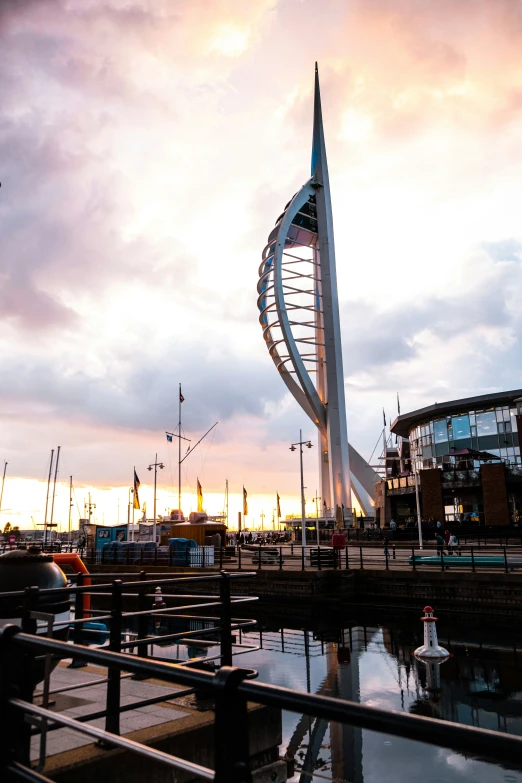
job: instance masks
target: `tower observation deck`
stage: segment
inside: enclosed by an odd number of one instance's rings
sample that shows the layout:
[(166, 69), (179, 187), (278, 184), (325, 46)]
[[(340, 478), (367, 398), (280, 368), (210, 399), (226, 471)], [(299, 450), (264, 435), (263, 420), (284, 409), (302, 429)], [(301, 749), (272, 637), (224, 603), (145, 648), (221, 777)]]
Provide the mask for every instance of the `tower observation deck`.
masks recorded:
[(374, 483), (380, 478), (348, 442), (339, 310), (332, 212), (321, 104), (318, 70), (316, 64), (315, 79), (311, 177), (287, 204), (269, 235), (259, 270), (258, 293), (259, 318), (267, 348), (284, 383), (318, 429), (319, 437), (319, 476), (323, 505), (335, 512), (336, 506), (352, 509), (352, 492), (365, 514), (370, 514)]

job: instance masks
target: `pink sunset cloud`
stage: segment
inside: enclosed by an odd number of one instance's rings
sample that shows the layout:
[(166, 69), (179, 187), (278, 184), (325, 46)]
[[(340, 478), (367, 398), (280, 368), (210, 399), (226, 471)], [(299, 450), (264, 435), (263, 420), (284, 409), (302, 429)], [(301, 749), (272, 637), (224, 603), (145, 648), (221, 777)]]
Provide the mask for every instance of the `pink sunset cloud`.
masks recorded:
[[(518, 301), (522, 286), (519, 208), (522, 176), (522, 11), (518, 2), (382, 0), (275, 1), (123, 2), (116, 0), (5, 2), (0, 11), (0, 59), (3, 79), (0, 112), (1, 187), (0, 192), (0, 393), (3, 451), (13, 475), (41, 480), (50, 448), (60, 442), (77, 482), (98, 486), (123, 486), (134, 464), (146, 464), (165, 446), (164, 431), (175, 426), (177, 383), (187, 389), (184, 419), (192, 438), (219, 419), (220, 423), (206, 468), (206, 487), (220, 492), (226, 478), (248, 484), (252, 492), (299, 494), (296, 467), (287, 448), (302, 427), (308, 438), (315, 434), (279, 380), (264, 347), (256, 309), (257, 269), (265, 240), (283, 206), (309, 175), (313, 62), (319, 60), (334, 208), (350, 439), (368, 457), (379, 432), (382, 405), (393, 409), (397, 388), (405, 409), (470, 392), (520, 386), (517, 368), (521, 329)], [(307, 467), (310, 494), (316, 486), (315, 456)]]

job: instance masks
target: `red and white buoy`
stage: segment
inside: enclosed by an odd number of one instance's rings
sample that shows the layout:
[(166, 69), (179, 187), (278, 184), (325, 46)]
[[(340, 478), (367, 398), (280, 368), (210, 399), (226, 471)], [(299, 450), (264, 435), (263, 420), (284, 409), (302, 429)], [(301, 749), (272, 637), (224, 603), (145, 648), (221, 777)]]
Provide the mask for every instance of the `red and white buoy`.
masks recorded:
[(166, 604), (163, 598), (162, 591), (159, 585), (155, 590), (153, 609), (161, 609), (166, 607)]
[(438, 640), (436, 626), (437, 619), (434, 615), (434, 609), (430, 606), (424, 607), (424, 615), (421, 619), (424, 624), (424, 645), (418, 648), (414, 651), (414, 655), (418, 658), (423, 659), (437, 659), (440, 661), (449, 657), (449, 652), (438, 644)]

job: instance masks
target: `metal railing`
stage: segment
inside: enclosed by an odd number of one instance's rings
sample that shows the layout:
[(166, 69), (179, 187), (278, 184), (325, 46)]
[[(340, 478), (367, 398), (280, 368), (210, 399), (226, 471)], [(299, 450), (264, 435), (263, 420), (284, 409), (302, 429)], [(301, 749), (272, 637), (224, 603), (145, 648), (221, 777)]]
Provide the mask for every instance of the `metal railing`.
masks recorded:
[[(522, 543), (500, 546), (485, 542), (476, 542), (471, 546), (460, 543), (454, 550), (445, 544), (441, 547), (432, 541), (427, 542), (420, 551), (418, 541), (402, 542), (386, 538), (378, 545), (369, 546), (366, 542), (334, 549), (330, 546), (309, 546), (305, 549), (297, 544), (278, 546), (262, 545), (236, 548), (234, 557), (227, 557), (227, 573), (244, 573), (245, 569), (260, 571), (310, 571), (363, 569), (396, 570), (442, 570), (457, 569), (470, 572), (503, 570), (507, 573), (522, 571)], [(206, 567), (207, 574), (213, 567)]]
[[(414, 740), (504, 763), (511, 762), (519, 763), (522, 756), (522, 738), (502, 733), (379, 708), (331, 697), (307, 693), (248, 680), (248, 670), (226, 666), (213, 673), (163, 663), (119, 652), (84, 647), (26, 633), (16, 626), (5, 626), (0, 635), (0, 779), (28, 781), (32, 783), (50, 783), (49, 779), (31, 768), (30, 755), (31, 724), (40, 727), (44, 721), (50, 731), (65, 727), (89, 736), (106, 748), (118, 747), (176, 770), (186, 771), (196, 778), (224, 783), (251, 783), (247, 702), (264, 705)], [(53, 656), (54, 660), (68, 658), (71, 654), (85, 662), (106, 667), (120, 676), (122, 672), (183, 686), (190, 690), (203, 690), (215, 699), (214, 740), (214, 770), (193, 761), (155, 749), (112, 732), (88, 725), (81, 721), (33, 704), (32, 670), (41, 656)]]
[[(220, 649), (218, 655), (189, 659), (179, 665), (186, 667), (210, 663), (218, 659), (222, 665), (232, 666), (233, 655), (257, 649), (244, 645), (234, 645), (233, 632), (255, 626), (255, 621), (247, 619), (233, 619), (232, 606), (258, 600), (251, 597), (231, 597), (231, 581), (254, 577), (254, 573), (226, 573), (185, 576), (169, 574), (147, 580), (145, 572), (120, 575), (129, 580), (116, 579), (111, 583), (91, 584), (97, 578), (108, 579), (106, 574), (76, 575), (77, 586), (43, 589), (28, 587), (24, 591), (0, 592), (0, 612), (3, 600), (21, 601), (17, 612), (22, 618), (22, 630), (36, 634), (38, 620), (46, 620), (50, 625), (51, 635), (56, 630), (70, 628), (75, 650), (78, 644), (95, 643), (105, 636), (110, 637), (107, 646), (103, 638), (100, 643), (115, 652), (135, 649), (142, 658), (148, 658), (150, 645), (180, 642), (185, 640), (215, 637)], [(119, 708), (120, 690), (119, 671), (108, 669), (105, 709), (83, 716), (81, 721), (104, 717), (106, 730), (118, 734), (120, 712), (166, 700), (164, 696)], [(66, 600), (71, 595), (75, 596), (75, 618), (55, 622), (53, 615), (43, 613), (39, 608), (43, 599)], [(206, 628), (149, 634), (151, 617), (157, 622), (162, 617), (200, 624), (204, 620)], [(190, 589), (202, 583), (218, 583), (220, 594), (179, 593), (179, 587)], [(92, 609), (86, 599), (94, 596), (109, 600), (110, 610)], [(125, 641), (126, 627), (133, 618), (137, 619), (138, 630), (130, 641)], [(151, 604), (157, 596), (149, 591), (158, 587), (163, 588), (162, 599), (166, 606), (155, 608)], [(123, 611), (124, 599), (137, 601), (138, 611)], [(73, 655), (73, 668), (79, 667), (83, 658)], [(179, 604), (173, 607), (166, 605), (168, 599), (175, 599)], [(102, 633), (99, 627), (102, 622), (108, 624), (107, 633)], [(44, 686), (44, 698), (49, 695), (47, 680)], [(169, 699), (188, 694), (179, 692), (171, 695)], [(87, 627), (95, 620), (98, 628)], [(208, 615), (209, 610), (216, 610), (218, 614)], [(205, 609), (205, 614), (193, 613)]]

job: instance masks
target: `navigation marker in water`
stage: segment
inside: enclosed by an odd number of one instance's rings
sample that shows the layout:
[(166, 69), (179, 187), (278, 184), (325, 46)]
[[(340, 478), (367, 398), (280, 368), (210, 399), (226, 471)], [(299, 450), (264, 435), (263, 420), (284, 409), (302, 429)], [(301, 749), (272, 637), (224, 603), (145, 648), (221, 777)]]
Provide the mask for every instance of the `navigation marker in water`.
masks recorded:
[(424, 607), (424, 617), (420, 618), (424, 625), (424, 645), (419, 647), (414, 651), (414, 655), (420, 659), (439, 659), (441, 663), (450, 656), (449, 652), (438, 644), (438, 640), (436, 626), (436, 622), (438, 618), (434, 617), (434, 609), (430, 606)]

